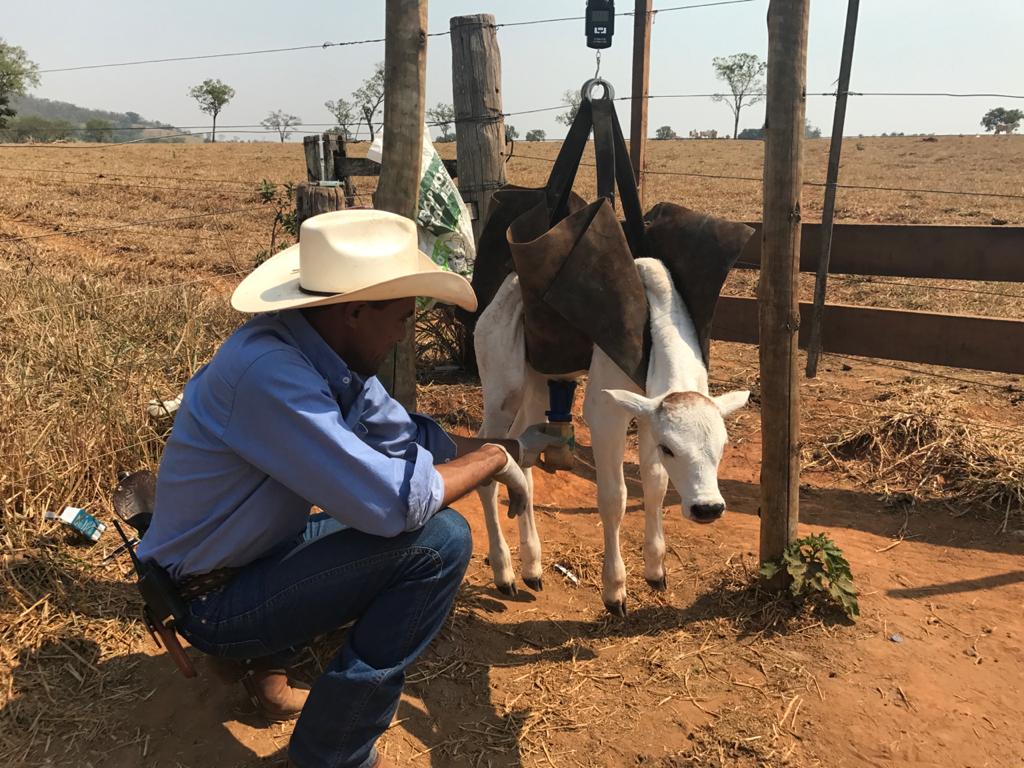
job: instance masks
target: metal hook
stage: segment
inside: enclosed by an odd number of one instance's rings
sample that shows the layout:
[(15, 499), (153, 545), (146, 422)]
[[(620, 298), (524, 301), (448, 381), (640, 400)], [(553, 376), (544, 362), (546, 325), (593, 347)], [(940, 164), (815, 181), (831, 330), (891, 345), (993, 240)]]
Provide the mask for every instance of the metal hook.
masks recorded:
[(601, 62), (601, 50), (597, 48), (596, 53), (596, 67), (594, 77), (593, 79), (598, 79), (600, 70)]

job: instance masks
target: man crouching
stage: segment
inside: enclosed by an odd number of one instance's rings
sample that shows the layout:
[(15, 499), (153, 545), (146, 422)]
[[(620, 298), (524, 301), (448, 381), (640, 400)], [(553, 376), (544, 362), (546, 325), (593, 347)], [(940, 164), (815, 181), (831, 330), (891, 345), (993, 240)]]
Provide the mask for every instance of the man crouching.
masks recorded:
[[(383, 766), (374, 744), (396, 712), (407, 669), (437, 634), (453, 603), (472, 551), (469, 526), (449, 504), (493, 478), (509, 487), (511, 515), (524, 506), (528, 487), (520, 466), (530, 466), (553, 440), (531, 427), (519, 440), (486, 442), (448, 435), (428, 417), (409, 413), (388, 394), (374, 374), (406, 331), (418, 295), (475, 310), (477, 301), (466, 279), (442, 270), (418, 250), (415, 223), (397, 215), (368, 209), (316, 215), (302, 224), (301, 243), (275, 255), (242, 281), (231, 299), (236, 310), (257, 314), (236, 331), (189, 382), (159, 469), (154, 518), (139, 547), (140, 558), (157, 562), (170, 573), (188, 606), (188, 618), (177, 627), (194, 647), (219, 659), (216, 667), (242, 681), (263, 712), (272, 719), (299, 717), (288, 749), (291, 762), (301, 768)], [(285, 664), (298, 646), (354, 620), (343, 646), (309, 691), (288, 682)]]

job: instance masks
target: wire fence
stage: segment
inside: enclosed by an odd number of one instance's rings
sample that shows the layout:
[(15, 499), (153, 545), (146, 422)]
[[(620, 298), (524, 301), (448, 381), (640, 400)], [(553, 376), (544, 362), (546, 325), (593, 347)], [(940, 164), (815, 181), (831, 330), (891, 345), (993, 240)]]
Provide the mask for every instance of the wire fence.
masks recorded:
[(60, 236), (66, 236), (124, 229), (144, 225), (150, 225), (223, 216), (239, 213), (267, 210), (261, 205), (224, 211), (219, 211), (128, 222), (73, 230), (48, 232), (29, 235), (0, 237), (0, 244), (41, 239)]
[[(835, 188), (856, 190), (901, 192), (905, 193), (987, 197), (1024, 200), (1024, 194), (1004, 193), (975, 190), (959, 190), (927, 188), (886, 186), (837, 183)], [(675, 176), (730, 181), (740, 181), (759, 184), (764, 183), (761, 177), (726, 174), (713, 174), (697, 172), (645, 169), (641, 171), (641, 176)], [(555, 159), (522, 154), (517, 152), (512, 159), (524, 159), (554, 165)], [(804, 180), (802, 185), (822, 188), (827, 186), (826, 182)], [(581, 162), (582, 166), (595, 167), (593, 163)]]
[[(320, 50), (385, 43), (385, 37), (376, 37), (338, 42), (326, 41), (322, 43), (210, 54), (176, 56), (114, 63), (85, 65), (41, 69), (38, 73), (43, 74), (136, 66), (142, 65), (240, 57), (313, 50)], [(719, 6), (746, 4), (758, 0), (714, 0), (716, 1), (666, 7), (652, 10), (651, 15)], [(584, 20), (584, 16), (572, 16), (499, 23), (494, 26), (499, 29)], [(441, 37), (450, 35), (450, 31), (428, 32), (427, 37)], [(634, 16), (634, 12), (620, 12), (615, 16)]]
[[(200, 138), (214, 130), (211, 125), (193, 125), (189, 126), (108, 126), (94, 127), (74, 126), (57, 129), (41, 129), (45, 131), (59, 131), (60, 135), (83, 134), (94, 136), (104, 134), (118, 134), (136, 131), (173, 130), (177, 132), (159, 136), (148, 136), (130, 140), (99, 142), (99, 146), (68, 144), (5, 144), (2, 148), (18, 148), (22, 147), (64, 149), (101, 149), (105, 147), (143, 143), (155, 143), (169, 139), (188, 138)], [(219, 125), (215, 129), (225, 134), (249, 136), (290, 135), (305, 136), (331, 130), (343, 131), (350, 141), (358, 141), (362, 137), (371, 138), (369, 126), (379, 131), (384, 122), (371, 120), (369, 125), (363, 120), (349, 123), (298, 123), (288, 129), (268, 128), (264, 122)], [(564, 103), (558, 105), (497, 113), (489, 115), (426, 121), (428, 128), (449, 128), (460, 124), (477, 122), (557, 111), (567, 113), (571, 111), (571, 105)], [(1024, 100), (1024, 94), (987, 93), (983, 92), (867, 92), (847, 91), (845, 95), (866, 97), (993, 98)], [(671, 99), (722, 99), (731, 95), (723, 92), (708, 93), (650, 94), (636, 98), (648, 100)], [(839, 94), (835, 91), (807, 92), (808, 97), (836, 98)], [(0, 135), (23, 134), (25, 129), (14, 127), (0, 128)], [(616, 101), (635, 101), (632, 95), (614, 97)], [(746, 96), (763, 98), (768, 94), (754, 91)]]
[[(801, 394), (803, 399), (813, 399), (818, 402), (831, 402), (849, 406), (858, 411), (868, 410), (877, 415), (894, 416), (914, 413), (911, 408), (887, 405), (885, 401), (855, 400), (818, 392), (806, 392)], [(1024, 429), (981, 420), (931, 414), (929, 418), (965, 427), (987, 430), (997, 433), (1024, 436)], [(728, 388), (748, 389), (752, 384), (738, 379), (726, 379), (715, 377), (709, 377), (709, 383)], [(951, 377), (919, 371), (919, 373), (941, 379), (951, 379), (959, 381), (956, 377)], [(860, 358), (851, 358), (863, 363), (881, 364), (877, 361), (866, 361)], [(826, 356), (841, 357), (830, 353), (822, 353)], [(806, 382), (810, 380), (804, 380), (806, 390)]]

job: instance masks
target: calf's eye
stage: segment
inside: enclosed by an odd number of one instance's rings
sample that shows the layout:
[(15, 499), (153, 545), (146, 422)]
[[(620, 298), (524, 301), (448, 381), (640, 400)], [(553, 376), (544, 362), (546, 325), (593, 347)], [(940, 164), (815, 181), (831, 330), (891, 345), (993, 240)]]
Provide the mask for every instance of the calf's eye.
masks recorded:
[(667, 447), (663, 445), (659, 445), (660, 451), (665, 455), (669, 457), (674, 457), (674, 453)]

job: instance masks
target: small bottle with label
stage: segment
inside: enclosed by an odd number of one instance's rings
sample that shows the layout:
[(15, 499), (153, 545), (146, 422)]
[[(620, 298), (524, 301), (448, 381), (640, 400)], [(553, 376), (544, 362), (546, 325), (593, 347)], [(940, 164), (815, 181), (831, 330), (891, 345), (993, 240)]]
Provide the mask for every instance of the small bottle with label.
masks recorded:
[(72, 528), (84, 538), (92, 542), (98, 541), (107, 526), (87, 512), (85, 509), (68, 506), (58, 515), (52, 512), (47, 511), (44, 516), (47, 520), (56, 520)]

